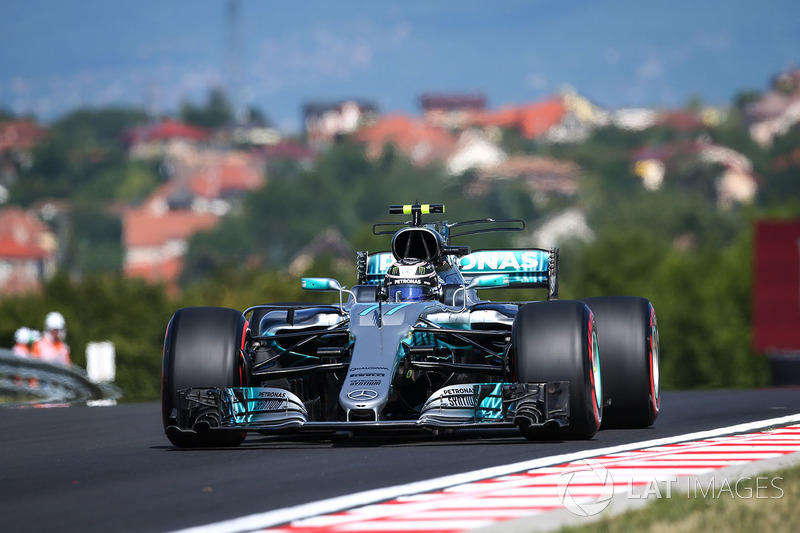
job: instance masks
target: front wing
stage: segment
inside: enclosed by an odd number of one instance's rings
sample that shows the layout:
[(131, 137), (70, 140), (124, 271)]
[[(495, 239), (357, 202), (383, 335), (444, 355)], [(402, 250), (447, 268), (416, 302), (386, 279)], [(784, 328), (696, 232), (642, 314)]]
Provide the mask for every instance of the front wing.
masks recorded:
[(448, 429), (565, 426), (569, 424), (569, 382), (560, 381), (544, 383), (488, 383), (455, 385), (442, 388), (430, 396), (416, 419), (365, 421), (311, 421), (302, 401), (288, 390), (269, 387), (201, 388), (179, 390), (178, 425), (167, 428), (167, 432), (250, 431), (265, 434), (310, 431), (345, 431), (361, 429), (418, 429), (429, 430)]

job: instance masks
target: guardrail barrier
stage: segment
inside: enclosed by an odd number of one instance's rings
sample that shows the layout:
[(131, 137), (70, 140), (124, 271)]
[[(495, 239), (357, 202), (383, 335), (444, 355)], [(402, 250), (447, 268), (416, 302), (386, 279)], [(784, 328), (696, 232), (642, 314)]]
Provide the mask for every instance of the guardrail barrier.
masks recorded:
[(82, 368), (74, 365), (69, 367), (54, 365), (44, 361), (15, 356), (10, 350), (0, 348), (0, 403), (7, 405), (45, 404), (64, 403), (74, 404), (84, 402), (95, 405), (112, 404), (123, 395), (121, 389), (110, 383), (94, 383)]

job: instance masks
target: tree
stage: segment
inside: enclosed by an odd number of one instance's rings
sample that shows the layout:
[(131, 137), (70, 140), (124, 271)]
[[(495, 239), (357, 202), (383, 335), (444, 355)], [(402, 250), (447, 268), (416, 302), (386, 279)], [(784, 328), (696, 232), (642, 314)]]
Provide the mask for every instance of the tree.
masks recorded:
[(659, 322), (661, 346), (662, 382), (666, 388), (726, 387), (751, 387), (765, 384), (768, 379), (767, 362), (750, 351), (750, 264), (751, 242), (749, 232), (745, 232), (733, 243), (726, 247), (710, 246), (695, 250), (676, 250), (666, 243), (653, 239), (649, 230), (635, 227), (601, 234), (597, 240), (572, 257), (571, 278), (562, 281), (562, 297), (569, 298), (603, 295), (633, 295), (646, 297), (653, 303)]
[(108, 199), (109, 189), (101, 187), (104, 173), (113, 172), (125, 165), (125, 152), (121, 141), (126, 130), (147, 120), (147, 115), (142, 111), (120, 108), (82, 109), (65, 115), (51, 126), (46, 137), (33, 151), (33, 166), (22, 174), (11, 190), (11, 202), (20, 205), (27, 205), (41, 198), (59, 198), (66, 199), (81, 196), (103, 201)]
[(0, 122), (7, 121), (16, 120), (16, 116), (9, 110), (5, 108), (0, 108)]
[(5, 340), (4, 345), (9, 346), (16, 328), (23, 325), (41, 330), (46, 313), (57, 310), (65, 316), (68, 332), (67, 341), (71, 348), (73, 364), (86, 367), (85, 350), (87, 342), (109, 340), (115, 345), (117, 374), (116, 383), (124, 392), (123, 401), (156, 400), (159, 394), (162, 343), (167, 324), (175, 306), (168, 300), (162, 286), (148, 284), (141, 280), (130, 280), (117, 276), (97, 276), (75, 283), (64, 275), (59, 275), (44, 285), (42, 293), (0, 300), (0, 340)]
[(112, 213), (104, 206), (93, 201), (79, 201), (74, 204), (68, 214), (65, 223), (70, 226), (66, 235), (71, 237), (62, 246), (66, 249), (61, 268), (82, 277), (102, 273), (121, 273), (123, 258), (121, 219), (118, 214)]
[(184, 122), (198, 126), (211, 129), (218, 128), (231, 123), (235, 122), (234, 111), (228, 99), (223, 90), (219, 88), (215, 88), (210, 91), (208, 98), (204, 106), (195, 106), (189, 101), (184, 101), (180, 107), (180, 117)]
[(734, 97), (734, 107), (741, 112), (744, 112), (750, 104), (754, 103), (762, 98), (762, 93), (759, 91), (750, 89), (737, 92)]
[[(368, 161), (361, 146), (343, 142), (323, 153), (313, 169), (299, 172), (294, 178), (271, 180), (267, 186), (249, 195), (245, 200), (241, 214), (226, 217), (212, 232), (191, 241), (186, 261), (189, 271), (186, 281), (196, 281), (218, 269), (253, 263), (278, 270), (287, 268), (294, 255), (318, 234), (330, 227), (336, 227), (353, 247), (360, 250), (389, 249), (388, 238), (375, 237), (369, 230), (377, 222), (392, 220), (404, 222), (402, 218), (387, 215), (388, 205), (411, 203), (415, 201), (445, 203), (454, 220), (485, 218), (522, 218), (531, 221), (536, 215), (529, 192), (519, 183), (497, 182), (484, 197), (466, 197), (461, 179), (447, 175), (440, 166), (417, 167), (406, 157), (390, 148), (376, 161)], [(508, 235), (478, 238), (484, 247), (493, 242), (507, 242)]]
[(772, 145), (768, 151), (768, 163), (763, 170), (763, 187), (761, 191), (762, 201), (769, 206), (780, 205), (790, 199), (800, 197), (800, 182), (797, 178), (800, 167), (800, 124), (796, 124), (784, 134), (774, 138)]

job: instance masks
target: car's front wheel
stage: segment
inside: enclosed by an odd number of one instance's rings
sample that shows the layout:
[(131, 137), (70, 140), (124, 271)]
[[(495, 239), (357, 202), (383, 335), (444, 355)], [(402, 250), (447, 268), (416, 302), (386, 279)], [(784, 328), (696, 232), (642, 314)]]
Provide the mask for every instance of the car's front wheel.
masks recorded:
[(169, 440), (177, 447), (237, 446), (243, 442), (245, 436), (243, 432), (213, 431), (197, 432), (177, 430), (178, 391), (190, 388), (225, 388), (243, 386), (247, 380), (243, 350), (247, 337), (248, 323), (243, 315), (235, 309), (211, 307), (189, 307), (178, 310), (173, 316), (168, 325), (164, 344), (162, 370), (162, 420)]
[[(512, 334), (513, 353), (512, 366), (516, 381), (521, 383), (563, 381), (569, 381), (569, 425), (559, 430), (555, 437), (581, 439), (591, 439), (599, 429), (602, 418), (602, 385), (597, 336), (591, 311), (583, 302), (563, 300), (528, 303), (520, 307), (514, 322)], [(524, 437), (531, 439), (537, 439), (550, 434), (537, 427), (520, 427)]]

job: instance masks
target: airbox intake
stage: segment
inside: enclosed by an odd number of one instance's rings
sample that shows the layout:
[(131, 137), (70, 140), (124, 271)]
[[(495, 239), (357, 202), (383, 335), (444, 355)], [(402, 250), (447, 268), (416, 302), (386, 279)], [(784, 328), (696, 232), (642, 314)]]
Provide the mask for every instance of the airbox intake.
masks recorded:
[(397, 259), (416, 259), (431, 262), (442, 255), (442, 246), (439, 235), (434, 231), (428, 228), (422, 227), (411, 227), (402, 229), (395, 234), (392, 240), (392, 251)]

